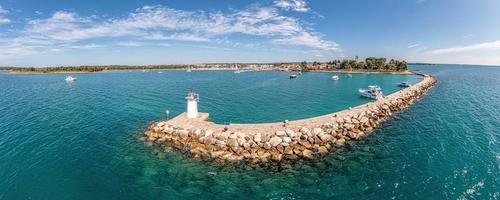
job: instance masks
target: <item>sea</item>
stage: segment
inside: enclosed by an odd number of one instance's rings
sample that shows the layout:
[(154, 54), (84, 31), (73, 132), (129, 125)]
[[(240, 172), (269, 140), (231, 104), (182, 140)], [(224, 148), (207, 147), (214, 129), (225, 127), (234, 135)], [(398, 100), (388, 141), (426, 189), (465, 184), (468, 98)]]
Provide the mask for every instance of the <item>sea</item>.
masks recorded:
[[(350, 77), (342, 73), (307, 72), (294, 79), (289, 78), (290, 73), (275, 71), (255, 71), (236, 74), (231, 71), (185, 71), (181, 70), (151, 71), (112, 71), (72, 75), (77, 80), (69, 84), (64, 79), (67, 74), (11, 74), (0, 71), (0, 199), (93, 199), (378, 199), (500, 199), (500, 67), (465, 65), (411, 65), (410, 69), (427, 73), (437, 77), (438, 84), (410, 107), (385, 121), (366, 138), (351, 145), (336, 149), (328, 155), (314, 161), (300, 161), (284, 166), (274, 165), (249, 166), (245, 165), (221, 166), (215, 163), (195, 160), (179, 151), (146, 145), (139, 138), (150, 122), (174, 117), (186, 110), (185, 96), (191, 89), (199, 93), (199, 111), (210, 113), (210, 119), (217, 123), (259, 123), (301, 119), (327, 114), (363, 104), (372, 100), (360, 97), (357, 90), (372, 85), (379, 85), (387, 96), (401, 89), (397, 84), (403, 81), (415, 84), (422, 79), (417, 75), (355, 74)], [(334, 81), (329, 78), (337, 74), (341, 79)]]

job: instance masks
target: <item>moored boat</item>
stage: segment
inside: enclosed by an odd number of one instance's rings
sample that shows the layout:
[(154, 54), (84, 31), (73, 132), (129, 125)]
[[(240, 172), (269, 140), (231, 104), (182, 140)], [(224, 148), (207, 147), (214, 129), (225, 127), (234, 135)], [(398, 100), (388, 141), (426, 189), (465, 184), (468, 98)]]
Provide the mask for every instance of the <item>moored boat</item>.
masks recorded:
[(68, 82), (73, 82), (77, 79), (71, 76), (66, 76), (65, 81)]
[(290, 79), (297, 78), (298, 75), (296, 74), (291, 74), (290, 77)]
[(379, 100), (377, 99), (383, 98), (383, 93), (380, 87), (378, 86), (371, 85), (366, 89), (358, 89), (358, 93), (359, 92), (361, 96), (366, 97), (372, 99)]
[(407, 82), (402, 82), (397, 85), (400, 87), (409, 87), (412, 85)]
[(339, 76), (335, 75), (331, 77), (331, 80), (339, 80)]

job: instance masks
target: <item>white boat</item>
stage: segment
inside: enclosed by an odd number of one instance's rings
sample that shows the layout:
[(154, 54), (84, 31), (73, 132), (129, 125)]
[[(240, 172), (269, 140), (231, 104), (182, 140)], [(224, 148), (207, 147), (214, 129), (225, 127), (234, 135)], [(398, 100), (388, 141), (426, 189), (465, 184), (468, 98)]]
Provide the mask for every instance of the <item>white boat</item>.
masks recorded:
[(409, 87), (412, 85), (407, 82), (402, 82), (397, 85), (400, 87)]
[(297, 74), (291, 74), (290, 76), (290, 80), (291, 79), (297, 78)]
[(339, 77), (336, 75), (335, 75), (331, 77), (331, 80), (339, 80)]
[(380, 87), (378, 86), (371, 85), (366, 89), (358, 89), (358, 91), (360, 94), (362, 96), (373, 99), (377, 100), (381, 98), (383, 98), (383, 93)]
[(73, 82), (77, 79), (71, 76), (66, 76), (65, 81), (68, 82)]
[(161, 74), (164, 72), (160, 71), (156, 73)]
[(352, 75), (350, 74), (346, 75), (349, 77), (347, 78), (352, 78)]
[(191, 72), (191, 69), (187, 69), (186, 72)]
[(234, 73), (241, 73), (243, 71), (239, 70), (235, 70), (237, 71), (234, 71)]

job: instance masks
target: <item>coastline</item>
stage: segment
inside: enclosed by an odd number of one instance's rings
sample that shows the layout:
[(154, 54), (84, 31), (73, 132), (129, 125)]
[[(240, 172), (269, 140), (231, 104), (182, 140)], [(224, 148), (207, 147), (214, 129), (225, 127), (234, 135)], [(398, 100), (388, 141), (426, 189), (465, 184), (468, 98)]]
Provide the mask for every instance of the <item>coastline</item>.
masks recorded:
[[(173, 68), (169, 69), (117, 69), (97, 71), (92, 72), (90, 71), (64, 71), (42, 72), (24, 71), (8, 70), (4, 70), (10, 74), (35, 74), (33, 75), (40, 74), (75, 74), (98, 73), (106, 72), (129, 71), (140, 71), (144, 70), (151, 71), (169, 71), (173, 70), (178, 71), (188, 70), (190, 68)], [(308, 72), (332, 73), (341, 73), (362, 74), (412, 74), (412, 70), (402, 71), (388, 71), (366, 70), (348, 70), (337, 69), (333, 70), (312, 70)], [(235, 68), (192, 68), (191, 71), (226, 71), (224, 70), (230, 71), (239, 70)], [(288, 70), (281, 70), (278, 68), (271, 68), (267, 69), (247, 69), (253, 71), (272, 71), (295, 72)], [(246, 68), (242, 70), (247, 70)]]
[(9, 72), (9, 74), (83, 74), (92, 73), (96, 73), (98, 72), (82, 71), (66, 71), (48, 72), (27, 72), (21, 71), (5, 70)]
[(146, 129), (144, 141), (147, 145), (160, 144), (166, 147), (173, 147), (188, 153), (195, 159), (215, 161), (219, 163), (227, 163), (244, 162), (254, 164), (272, 162), (285, 162), (300, 159), (312, 159), (322, 156), (335, 149), (356, 140), (360, 140), (367, 135), (382, 122), (389, 118), (395, 112), (400, 111), (409, 106), (428, 91), (437, 81), (431, 76), (415, 72), (410, 72), (424, 77), (419, 83), (389, 95), (382, 99), (330, 114), (304, 119), (289, 121), (285, 128), (284, 123), (232, 124), (227, 126), (228, 130), (224, 131), (226, 126), (209, 121), (208, 113), (201, 113), (197, 119), (188, 119), (184, 113), (166, 121), (154, 122)]

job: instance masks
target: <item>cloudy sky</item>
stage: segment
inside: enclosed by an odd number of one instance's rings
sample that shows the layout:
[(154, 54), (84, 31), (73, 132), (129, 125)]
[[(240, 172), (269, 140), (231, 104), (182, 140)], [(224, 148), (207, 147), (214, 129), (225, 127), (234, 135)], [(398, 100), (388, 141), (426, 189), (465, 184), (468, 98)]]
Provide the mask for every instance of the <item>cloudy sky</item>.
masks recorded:
[(192, 0), (134, 1), (112, 0), (101, 1), (51, 0), (0, 0), (0, 66), (34, 66), (128, 64), (132, 65), (221, 62), (253, 62), (326, 61), (334, 59), (351, 58), (358, 53), (361, 57), (374, 56), (402, 59), (414, 62), (481, 64), (500, 65), (500, 0), (317, 0), (313, 1), (299, 0), (274, 0), (254, 1), (232, 0)]

